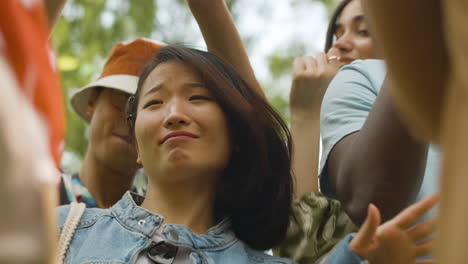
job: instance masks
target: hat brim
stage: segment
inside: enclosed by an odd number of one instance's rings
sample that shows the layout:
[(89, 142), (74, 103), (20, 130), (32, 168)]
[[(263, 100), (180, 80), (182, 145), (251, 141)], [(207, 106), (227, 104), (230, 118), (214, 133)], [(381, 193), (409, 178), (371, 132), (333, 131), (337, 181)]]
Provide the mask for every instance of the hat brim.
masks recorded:
[(88, 123), (90, 122), (91, 116), (87, 114), (87, 109), (92, 89), (98, 87), (102, 87), (116, 90), (130, 94), (134, 94), (136, 92), (138, 81), (138, 77), (133, 75), (125, 75), (110, 75), (97, 80), (81, 88), (74, 92), (71, 96), (70, 102), (72, 107), (75, 111), (82, 119)]

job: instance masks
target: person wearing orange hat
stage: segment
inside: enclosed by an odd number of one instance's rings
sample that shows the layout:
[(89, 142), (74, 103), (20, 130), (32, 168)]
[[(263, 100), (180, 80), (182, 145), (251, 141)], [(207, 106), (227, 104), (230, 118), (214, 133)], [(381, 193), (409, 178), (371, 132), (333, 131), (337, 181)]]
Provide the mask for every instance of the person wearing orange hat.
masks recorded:
[[(83, 202), (89, 207), (97, 207), (106, 208), (111, 206), (121, 198), (125, 191), (131, 189), (135, 174), (139, 167), (136, 161), (137, 157), (133, 143), (129, 135), (124, 115), (127, 98), (135, 92), (140, 71), (149, 59), (153, 57), (164, 44), (144, 39), (137, 39), (128, 43), (119, 43), (112, 50), (101, 74), (97, 80), (78, 90), (71, 96), (71, 105), (78, 115), (90, 125), (88, 146), (80, 173), (73, 175), (63, 174), (61, 188), (61, 204), (66, 204), (74, 201)], [(188, 4), (201, 29), (203, 36), (207, 43), (208, 50), (219, 55), (239, 71), (250, 85), (263, 96), (263, 93), (255, 77), (241, 40), (224, 0), (189, 0)]]
[(83, 202), (89, 207), (108, 207), (118, 200), (124, 192), (131, 188), (136, 171), (139, 167), (136, 162), (136, 152), (132, 141), (129, 136), (124, 114), (127, 98), (135, 91), (138, 80), (138, 75), (140, 71), (150, 58), (156, 54), (163, 44), (143, 39), (137, 39), (128, 43), (118, 43), (112, 50), (99, 78), (73, 93), (71, 99), (71, 105), (78, 115), (89, 124), (89, 144), (79, 174), (70, 175), (64, 174), (61, 187), (61, 205), (74, 201)]

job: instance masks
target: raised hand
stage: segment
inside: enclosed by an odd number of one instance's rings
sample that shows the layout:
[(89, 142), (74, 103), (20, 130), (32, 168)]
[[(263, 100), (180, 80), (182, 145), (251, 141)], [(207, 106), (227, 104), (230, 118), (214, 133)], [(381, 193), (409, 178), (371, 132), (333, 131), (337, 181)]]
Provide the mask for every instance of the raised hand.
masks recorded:
[(339, 62), (338, 57), (331, 54), (326, 54), (322, 52), (315, 57), (309, 56), (302, 58), (296, 58), (294, 62), (294, 69), (292, 85), (290, 95), (290, 103), (291, 115), (300, 114), (310, 114), (319, 111), (322, 99), (328, 85), (339, 69), (345, 63)]
[(411, 226), (418, 219), (433, 207), (438, 200), (438, 195), (431, 195), (404, 210), (392, 219), (379, 226), (380, 222), (380, 214), (377, 208), (373, 205), (369, 206), (367, 218), (354, 239), (350, 243), (350, 247), (356, 254), (374, 264), (430, 264), (435, 263), (435, 260), (428, 260), (416, 261), (417, 258), (429, 255), (432, 252), (433, 238), (429, 238), (423, 242), (417, 242), (428, 237), (435, 232), (436, 226), (436, 218), (431, 219)]
[(295, 198), (299, 198), (304, 194), (318, 191), (317, 176), (319, 155), (320, 133), (320, 123), (319, 118), (321, 102), (327, 87), (331, 80), (339, 69), (344, 63), (339, 62), (337, 56), (333, 56), (333, 50), (328, 54), (320, 53), (315, 57), (296, 58), (294, 62), (294, 72), (290, 96), (291, 129), (294, 144), (293, 153), (292, 164), (295, 180), (295, 188), (294, 192)]

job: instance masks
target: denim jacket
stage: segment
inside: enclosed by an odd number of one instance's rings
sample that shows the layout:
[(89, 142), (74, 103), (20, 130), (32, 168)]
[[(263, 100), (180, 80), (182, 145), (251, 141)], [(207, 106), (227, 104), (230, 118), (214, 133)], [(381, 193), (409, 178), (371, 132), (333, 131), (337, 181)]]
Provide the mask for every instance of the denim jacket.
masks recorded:
[[(225, 220), (208, 230), (206, 234), (199, 235), (192, 232), (187, 228), (179, 225), (165, 225), (160, 233), (156, 232), (163, 223), (163, 217), (152, 213), (138, 206), (142, 201), (142, 197), (128, 192), (110, 209), (87, 208), (81, 218), (65, 258), (65, 263), (146, 263), (189, 263), (212, 264), (216, 263), (231, 264), (239, 264), (244, 263), (248, 264), (267, 263), (281, 264), (294, 263), (293, 261), (283, 258), (268, 255), (262, 252), (250, 248), (236, 237), (233, 231), (229, 220)], [(61, 233), (70, 207), (68, 205), (59, 207), (59, 228)], [(185, 253), (188, 257), (178, 257)]]

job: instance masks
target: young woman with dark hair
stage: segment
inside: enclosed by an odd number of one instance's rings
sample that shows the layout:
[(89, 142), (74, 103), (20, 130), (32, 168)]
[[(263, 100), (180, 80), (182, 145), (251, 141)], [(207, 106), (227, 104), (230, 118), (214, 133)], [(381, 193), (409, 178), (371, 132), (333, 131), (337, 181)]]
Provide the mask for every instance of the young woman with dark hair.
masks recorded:
[[(284, 238), (289, 221), (292, 197), (292, 178), (290, 172), (290, 136), (287, 126), (261, 95), (246, 83), (234, 69), (213, 54), (186, 48), (169, 46), (164, 48), (144, 69), (140, 77), (136, 94), (130, 98), (128, 106), (128, 121), (138, 152), (138, 162), (144, 167), (148, 177), (148, 190), (145, 198), (128, 193), (110, 209), (86, 209), (79, 223), (65, 260), (71, 263), (95, 262), (180, 263), (291, 263), (285, 259), (267, 255), (261, 252), (277, 245)], [(68, 206), (60, 209), (62, 227), (69, 210)]]
[(330, 17), (327, 29), (326, 36), (324, 51), (324, 52), (328, 52), (332, 47), (336, 39), (336, 34), (337, 22), (342, 13), (344, 9), (352, 0), (341, 0), (335, 8), (331, 16)]
[[(151, 141), (158, 133), (145, 135), (145, 129), (153, 129), (152, 125), (166, 126), (161, 133), (170, 133), (181, 130), (194, 130), (194, 140), (184, 140), (176, 146), (167, 146), (169, 152), (174, 147), (190, 147), (194, 155), (201, 155), (216, 159), (226, 156), (221, 165), (214, 173), (206, 173), (209, 168), (202, 168), (203, 174), (216, 174), (209, 178), (190, 178), (183, 178), (188, 186), (209, 185), (208, 192), (214, 199), (208, 204), (213, 204), (212, 213), (215, 219), (230, 218), (235, 235), (253, 248), (260, 250), (266, 250), (278, 244), (284, 237), (288, 225), (292, 196), (292, 178), (290, 172), (290, 135), (286, 124), (267, 102), (244, 81), (238, 73), (216, 56), (210, 53), (182, 47), (173, 46), (166, 48), (143, 70), (134, 99), (129, 105), (129, 122), (139, 150), (139, 157), (149, 176), (149, 188), (154, 187), (159, 190), (157, 183), (164, 180), (162, 173), (155, 173), (151, 178), (152, 167), (165, 168), (167, 162), (163, 143), (159, 154), (150, 148), (142, 149), (146, 139)], [(219, 115), (226, 126), (210, 131), (202, 125), (205, 118), (214, 123), (213, 116)], [(172, 124), (174, 128), (169, 128), (171, 122), (178, 122), (182, 124)], [(193, 160), (190, 166), (199, 167)], [(219, 137), (224, 138), (222, 142), (215, 141)], [(183, 160), (178, 166), (186, 165)], [(191, 170), (190, 174), (200, 174)], [(172, 81), (171, 77), (180, 79)], [(148, 195), (154, 193), (149, 189)], [(212, 211), (205, 207), (206, 212)], [(162, 159), (156, 159), (160, 154)]]

